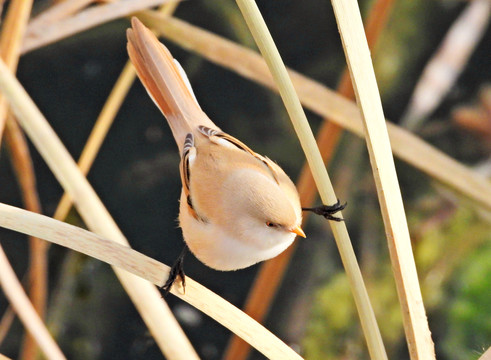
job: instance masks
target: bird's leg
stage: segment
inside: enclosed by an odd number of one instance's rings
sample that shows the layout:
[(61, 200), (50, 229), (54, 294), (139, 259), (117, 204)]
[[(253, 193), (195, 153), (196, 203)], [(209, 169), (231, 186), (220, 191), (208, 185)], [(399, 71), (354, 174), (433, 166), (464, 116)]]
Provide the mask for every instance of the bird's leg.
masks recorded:
[(344, 221), (343, 219), (332, 215), (342, 210), (346, 207), (347, 203), (341, 204), (339, 198), (336, 203), (332, 205), (323, 205), (311, 208), (302, 208), (303, 211), (310, 211), (318, 215), (320, 215), (326, 218), (326, 219), (341, 222), (339, 221)]
[(182, 286), (185, 292), (185, 275), (183, 267), (183, 261), (185, 256), (189, 249), (186, 244), (185, 245), (179, 256), (175, 262), (172, 266), (170, 270), (169, 276), (164, 285), (158, 289), (161, 291), (162, 297), (166, 297), (167, 296), (178, 277), (181, 279)]

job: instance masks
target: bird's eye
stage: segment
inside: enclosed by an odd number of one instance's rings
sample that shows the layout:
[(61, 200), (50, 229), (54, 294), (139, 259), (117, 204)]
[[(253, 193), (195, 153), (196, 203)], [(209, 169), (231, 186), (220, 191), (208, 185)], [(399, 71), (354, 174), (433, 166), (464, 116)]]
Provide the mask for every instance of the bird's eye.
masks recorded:
[(278, 224), (271, 222), (266, 222), (266, 225), (269, 227), (273, 228), (278, 226)]

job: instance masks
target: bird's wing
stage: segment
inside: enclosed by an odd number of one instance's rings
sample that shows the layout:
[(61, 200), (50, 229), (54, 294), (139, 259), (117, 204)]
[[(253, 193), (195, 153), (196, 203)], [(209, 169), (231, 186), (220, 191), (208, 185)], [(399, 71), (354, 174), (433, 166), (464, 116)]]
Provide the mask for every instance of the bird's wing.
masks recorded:
[(258, 160), (262, 162), (269, 170), (271, 174), (275, 181), (279, 184), (279, 180), (277, 172), (274, 168), (271, 160), (255, 152), (242, 142), (234, 137), (224, 132), (213, 129), (208, 128), (204, 126), (199, 126), (198, 128), (199, 132), (208, 137), (211, 141), (220, 145), (229, 146), (233, 146), (248, 153)]
[(194, 146), (194, 138), (192, 133), (188, 133), (184, 142), (182, 155), (180, 168), (180, 172), (183, 189), (187, 204), (189, 213), (197, 220), (203, 220), (203, 218), (199, 216), (194, 208), (191, 195), (190, 194), (190, 167), (194, 161), (196, 156), (196, 149)]

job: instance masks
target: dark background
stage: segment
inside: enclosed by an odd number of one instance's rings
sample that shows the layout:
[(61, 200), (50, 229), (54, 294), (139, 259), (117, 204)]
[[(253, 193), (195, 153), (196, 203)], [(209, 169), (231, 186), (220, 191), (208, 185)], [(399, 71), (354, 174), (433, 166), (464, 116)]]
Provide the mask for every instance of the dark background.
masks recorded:
[[(137, 80), (123, 105), (88, 177), (90, 181), (134, 249), (170, 265), (180, 253), (183, 243), (176, 221), (180, 188), (177, 148), (165, 121)], [(161, 359), (161, 354), (109, 266), (53, 245), (50, 251), (50, 289), (48, 323), (62, 349), (69, 359)], [(17, 76), (74, 158), (78, 158), (96, 118), (127, 59), (125, 30), (130, 24), (119, 19), (22, 56)], [(312, 219), (306, 229), (308, 239), (302, 240), (266, 323), (266, 327), (311, 359), (334, 358), (333, 354), (362, 358), (367, 357), (357, 317), (350, 309), (345, 320), (337, 318), (322, 304), (326, 301), (336, 308), (346, 303), (352, 307), (350, 295), (345, 295), (342, 265), (326, 222), (320, 219)], [(256, 151), (277, 161), (295, 181), (305, 160), (279, 97), (269, 91), (171, 44), (165, 43), (187, 71), (202, 108), (222, 129), (244, 141)], [(371, 290), (382, 331), (391, 358), (406, 359), (407, 352), (401, 331), (393, 281), (386, 271), (389, 267), (386, 243), (367, 155), (360, 140), (346, 133), (329, 171), (343, 198), (348, 200), (347, 225), (369, 282), (385, 284), (384, 292), (374, 285)], [(386, 116), (396, 123), (400, 118), (423, 68), (467, 1), (401, 1), (397, 2), (380, 45), (373, 53)], [(461, 262), (450, 265), (450, 273), (439, 289), (439, 300), (428, 300), (427, 307), (438, 359), (463, 359), (469, 354), (476, 356), (490, 344), (489, 305), (483, 308), (486, 294), (489, 302), (489, 267), (482, 254), (490, 254), (489, 241), (480, 241)], [(331, 6), (328, 1), (257, 1), (286, 64), (334, 89), (346, 64)], [(451, 123), (452, 112), (457, 105), (476, 104), (480, 91), (491, 79), (491, 34), (489, 28), (455, 86), (428, 120), (420, 135), (458, 161), (473, 165), (489, 156), (487, 144)], [(190, 0), (180, 4), (175, 16), (252, 47), (253, 42), (243, 21), (231, 24), (230, 19), (241, 19), (233, 0), (221, 2)], [(397, 162), (401, 186), (412, 232), (418, 234), (423, 220), (448, 206), (426, 176), (406, 164)], [(196, 349), (204, 359), (219, 359), (231, 335), (227, 329), (170, 295), (168, 301)], [(216, 272), (189, 255), (184, 263), (187, 274), (239, 307), (243, 304), (259, 265), (235, 272)], [(454, 209), (452, 216), (440, 225), (442, 238), (466, 241), (466, 229), (479, 227), (483, 238), (489, 240), (486, 223), (470, 207)], [(44, 214), (52, 215), (63, 191), (35, 149), (31, 147)], [(0, 229), (0, 241), (20, 278), (27, 271), (28, 243), (24, 236)], [(16, 181), (11, 169), (8, 153), (3, 145), (0, 155), (0, 202), (22, 206)], [(15, 358), (22, 339), (22, 326), (18, 320), (0, 348), (2, 354)], [(467, 276), (477, 280), (476, 290), (470, 289), (472, 301), (465, 303)], [(322, 119), (307, 112), (314, 131), (318, 129)], [(397, 71), (386, 69), (382, 60), (397, 61)], [(464, 270), (469, 264), (482, 264), (470, 276)], [(84, 226), (73, 211), (67, 221)], [(0, 295), (0, 314), (7, 308), (6, 299)], [(463, 227), (451, 230), (448, 225), (460, 221)], [(363, 12), (369, 9), (370, 2), (360, 1)], [(445, 258), (441, 245), (436, 259)], [(348, 184), (344, 176), (347, 171), (353, 176)], [(464, 313), (457, 308), (462, 300), (465, 307)], [(37, 11), (47, 5), (37, 1)]]

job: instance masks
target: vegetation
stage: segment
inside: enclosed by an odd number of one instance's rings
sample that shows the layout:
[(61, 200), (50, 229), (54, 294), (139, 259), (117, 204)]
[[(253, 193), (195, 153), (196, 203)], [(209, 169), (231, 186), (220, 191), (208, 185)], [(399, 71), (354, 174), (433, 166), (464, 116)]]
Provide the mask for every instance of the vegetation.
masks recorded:
[[(202, 108), (223, 129), (280, 164), (297, 182), (304, 206), (321, 203), (309, 171), (302, 167), (305, 158), (283, 105), (264, 64), (247, 49), (258, 50), (239, 9), (233, 1), (186, 1), (163, 6), (162, 10), (141, 11), (158, 3), (124, 0), (96, 3), (64, 0), (78, 8), (36, 24), (34, 20), (60, 3), (44, 1), (34, 3), (13, 0), (3, 5), (0, 52), (9, 69), (15, 72), (20, 82), (74, 159), (84, 152), (83, 174), (90, 170), (90, 157), (96, 157), (87, 179), (112, 216), (101, 215), (99, 206), (71, 209), (70, 196), (57, 205), (64, 192), (50, 170), (62, 161), (54, 159), (48, 168), (37, 141), (20, 118), (3, 123), (5, 106), (0, 99), (0, 222), (6, 222), (3, 204), (23, 207), (93, 231), (111, 240), (127, 240), (135, 250), (170, 266), (182, 249), (182, 237), (176, 225), (180, 187), (177, 150), (166, 124), (138, 81), (130, 88), (135, 76), (128, 65), (113, 92), (113, 87), (127, 60), (125, 31), (129, 25), (128, 16), (135, 12), (148, 26), (153, 27), (186, 70)], [(491, 129), (490, 5), (486, 0), (381, 1), (359, 1), (369, 41), (385, 116), (390, 122), (389, 131), (426, 313), (438, 360), (478, 359), (491, 344), (491, 261), (491, 193), (489, 157)], [(349, 203), (343, 214), (389, 359), (410, 359), (400, 303), (384, 225), (360, 117), (353, 102), (354, 97), (334, 13), (329, 2), (303, 1), (270, 2), (256, 1), (286, 65), (318, 83), (294, 74), (293, 81), (327, 165), (338, 198)], [(257, 318), (264, 326), (307, 359), (367, 359), (369, 355), (349, 282), (326, 219), (306, 217), (307, 240), (300, 240), (278, 258), (242, 271), (220, 273), (206, 267), (191, 256), (185, 260), (186, 275)], [(161, 320), (150, 329), (107, 265), (91, 257), (39, 240), (24, 241), (24, 234), (0, 228), (0, 245), (62, 352), (69, 359), (143, 359), (178, 358), (165, 343), (187, 344), (180, 332), (172, 341), (165, 332), (176, 333), (161, 310), (147, 310)], [(246, 319), (230, 325), (238, 315), (190, 279), (187, 294), (176, 292), (166, 299), (190, 343), (189, 349), (204, 359), (244, 359), (251, 351), (247, 344), (232, 339), (230, 331), (199, 311), (205, 311), (230, 329), (250, 326)], [(12, 358), (35, 359), (39, 350), (13, 312), (5, 290), (0, 295), (0, 354)], [(127, 268), (145, 264), (143, 277), (155, 284), (164, 279), (166, 268), (116, 247)], [(103, 106), (98, 125), (109, 131), (100, 148), (87, 155), (83, 149)], [(455, 72), (454, 81), (434, 81), (430, 70), (447, 65)], [(72, 248), (88, 240), (68, 232), (62, 236)], [(436, 98), (434, 107), (427, 108), (418, 91)], [(481, 6), (473, 19), (465, 17), (471, 6)], [(77, 205), (96, 194), (76, 198)], [(109, 252), (95, 251), (106, 262)], [(463, 33), (469, 36), (464, 44), (458, 41)], [(246, 47), (237, 49), (224, 39)], [(249, 358), (265, 358), (256, 351)], [(200, 30), (223, 36), (217, 39)], [(0, 73), (2, 92), (5, 77)], [(41, 42), (52, 34), (49, 44)]]

